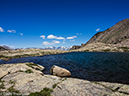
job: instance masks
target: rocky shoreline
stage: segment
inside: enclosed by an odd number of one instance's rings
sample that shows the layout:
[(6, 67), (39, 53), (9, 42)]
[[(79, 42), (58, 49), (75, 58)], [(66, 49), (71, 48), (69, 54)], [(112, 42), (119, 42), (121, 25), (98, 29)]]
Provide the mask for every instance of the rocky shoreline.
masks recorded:
[(40, 56), (49, 55), (60, 54), (64, 53), (77, 52), (129, 52), (129, 47), (122, 47), (115, 44), (111, 44), (97, 43), (92, 43), (94, 44), (89, 44), (85, 47), (79, 48), (81, 49), (76, 49), (76, 50), (74, 49), (66, 51), (58, 50), (49, 50), (33, 49), (26, 49), (12, 50), (8, 50), (0, 51), (0, 60), (2, 60), (6, 61), (11, 59), (25, 57)]
[(4, 95), (2, 96), (9, 95), (28, 95), (33, 96), (36, 94), (47, 94), (47, 96), (88, 96), (128, 96), (129, 94), (129, 85), (125, 84), (117, 83), (104, 82), (98, 81), (91, 81), (80, 79), (73, 78), (69, 77), (62, 77), (50, 75), (45, 75), (42, 71), (46, 69), (42, 66), (37, 64), (27, 62), (27, 63), (8, 64), (1, 64), (0, 67), (0, 95)]

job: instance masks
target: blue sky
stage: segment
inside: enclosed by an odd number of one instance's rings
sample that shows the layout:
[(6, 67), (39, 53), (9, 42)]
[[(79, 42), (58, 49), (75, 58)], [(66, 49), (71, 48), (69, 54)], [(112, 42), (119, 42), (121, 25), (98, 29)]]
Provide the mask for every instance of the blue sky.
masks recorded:
[(116, 23), (124, 19), (129, 18), (129, 0), (0, 0), (0, 45), (7, 45), (13, 48), (18, 48), (35, 47), (42, 48), (52, 46), (63, 46), (67, 47), (75, 45), (81, 45), (81, 43), (85, 43), (95, 34), (100, 31), (103, 31), (112, 26)]

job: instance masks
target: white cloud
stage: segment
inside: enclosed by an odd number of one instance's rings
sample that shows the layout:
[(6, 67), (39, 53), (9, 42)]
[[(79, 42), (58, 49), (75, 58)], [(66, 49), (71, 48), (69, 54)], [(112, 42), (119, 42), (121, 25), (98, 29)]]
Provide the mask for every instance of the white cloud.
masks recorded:
[(65, 40), (65, 38), (63, 37), (58, 37), (55, 39), (61, 39)]
[(78, 36), (74, 36), (70, 37), (67, 37), (67, 39), (73, 39), (77, 37)]
[(23, 35), (23, 33), (18, 33), (21, 35)]
[(46, 46), (49, 45), (59, 44), (61, 42), (54, 40), (51, 42), (50, 43), (46, 41), (42, 43), (42, 44)]
[(63, 37), (58, 37), (51, 34), (52, 35), (48, 35), (47, 38), (50, 39), (61, 39), (65, 40), (65, 38)]
[(53, 35), (48, 35), (47, 38), (50, 39), (56, 39), (58, 37)]
[(16, 33), (16, 30), (7, 30), (7, 32), (11, 33), (13, 33), (11, 32)]
[(53, 39), (52, 44), (59, 44), (61, 42), (54, 40)]
[(97, 31), (96, 32), (100, 31), (100, 28), (99, 28), (95, 30)]
[(52, 44), (46, 41), (41, 44), (46, 45), (50, 45)]
[(64, 44), (66, 42), (61, 42)]
[(43, 39), (45, 39), (45, 36), (43, 35), (39, 36)]
[(0, 28), (0, 32), (4, 32), (4, 30), (1, 26)]

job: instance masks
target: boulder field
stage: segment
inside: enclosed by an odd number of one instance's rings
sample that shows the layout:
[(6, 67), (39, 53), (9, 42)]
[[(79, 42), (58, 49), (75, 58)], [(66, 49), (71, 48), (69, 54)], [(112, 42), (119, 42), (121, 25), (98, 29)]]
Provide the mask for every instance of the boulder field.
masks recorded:
[[(54, 65), (49, 72), (54, 75), (45, 75), (42, 71), (46, 69), (42, 66), (37, 64), (27, 62), (27, 63), (8, 64), (1, 64), (0, 67), (0, 96), (11, 95), (20, 95), (25, 96), (23, 95), (36, 96), (60, 96), (128, 96), (129, 94), (129, 85), (125, 84), (117, 83), (104, 82), (98, 81), (91, 81), (80, 79), (68, 77), (65, 77), (65, 71), (67, 72), (66, 76), (68, 76), (73, 75), (67, 70)], [(54, 76), (55, 74), (54, 72), (63, 72), (63, 76), (60, 75)], [(58, 71), (54, 71), (56, 68), (57, 70)], [(60, 70), (58, 70), (59, 67)]]

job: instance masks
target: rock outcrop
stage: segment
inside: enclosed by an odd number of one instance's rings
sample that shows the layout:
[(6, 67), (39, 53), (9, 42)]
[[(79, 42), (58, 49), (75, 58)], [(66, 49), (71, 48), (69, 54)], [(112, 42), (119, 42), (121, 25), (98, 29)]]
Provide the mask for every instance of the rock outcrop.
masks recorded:
[[(109, 28), (106, 30), (102, 32), (99, 32), (92, 37), (86, 44), (95, 43), (99, 42), (107, 44), (117, 44), (121, 43), (124, 44), (121, 42), (126, 41), (128, 41), (129, 37), (129, 19), (124, 19), (126, 20), (123, 20), (115, 24), (113, 27)], [(129, 48), (129, 45), (125, 45), (123, 46), (128, 46)]]
[(0, 46), (0, 51), (9, 50), (5, 48), (1, 46)]
[(69, 49), (72, 50), (73, 50), (81, 48), (81, 46), (73, 45), (75, 46), (71, 46), (73, 47)]
[[(40, 92), (45, 92), (45, 94), (50, 95), (50, 94), (53, 96), (128, 96), (129, 94), (129, 85), (117, 83), (104, 82), (96, 81), (92, 81), (84, 80), (73, 78), (65, 78), (49, 75), (45, 75), (40, 71), (42, 70), (34, 69), (35, 68), (34, 66), (38, 67), (42, 67), (37, 64), (31, 63), (19, 63), (15, 64), (4, 64), (0, 65), (0, 94), (1, 96), (12, 95), (20, 95), (24, 96), (31, 94), (37, 94), (35, 95), (38, 96), (43, 96), (40, 94), (44, 94)], [(50, 90), (52, 91), (49, 91)]]
[(50, 74), (61, 77), (64, 77), (71, 76), (71, 75), (70, 71), (67, 70), (63, 68), (59, 67), (55, 65), (53, 65), (50, 70)]

